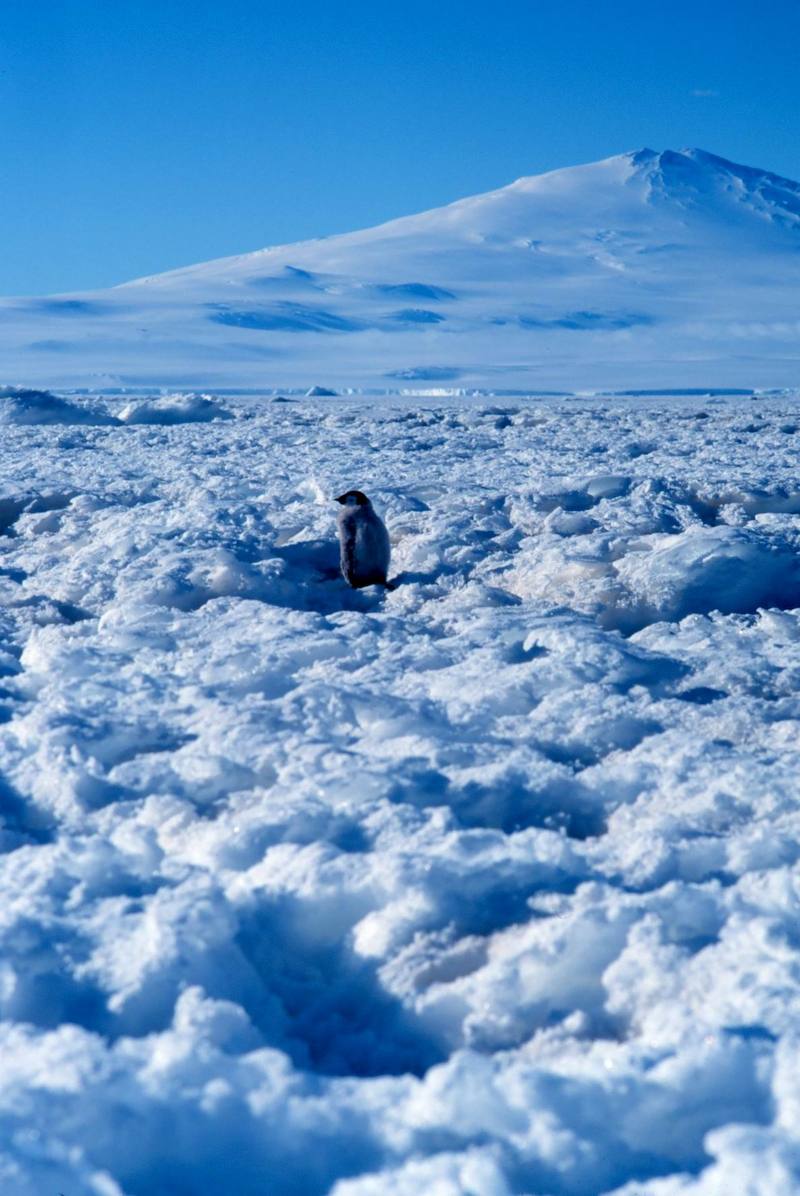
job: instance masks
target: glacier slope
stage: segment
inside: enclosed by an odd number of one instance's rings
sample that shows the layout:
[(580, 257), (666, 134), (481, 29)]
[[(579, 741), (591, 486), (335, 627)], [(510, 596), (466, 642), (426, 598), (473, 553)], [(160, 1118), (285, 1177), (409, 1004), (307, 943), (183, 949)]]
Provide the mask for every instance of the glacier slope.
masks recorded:
[[(800, 1011), (798, 741), (800, 495), (795, 404), (782, 401), (452, 401), (219, 402), (169, 398), (122, 423), (125, 403), (105, 400), (106, 423), (78, 423), (79, 399), (55, 422), (4, 427), (0, 505), (0, 768), (2, 772), (0, 1174), (4, 1196), (190, 1196), (219, 1189), (241, 1196), (409, 1196), (422, 1190), (447, 1196), (702, 1196), (800, 1191), (798, 1016)], [(350, 592), (337, 577), (333, 495), (356, 483), (373, 496), (393, 535), (397, 590)]]

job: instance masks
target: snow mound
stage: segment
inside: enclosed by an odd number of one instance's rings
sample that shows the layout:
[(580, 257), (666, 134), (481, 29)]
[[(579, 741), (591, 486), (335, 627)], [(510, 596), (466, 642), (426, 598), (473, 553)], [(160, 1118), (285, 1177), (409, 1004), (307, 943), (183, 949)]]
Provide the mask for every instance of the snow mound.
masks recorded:
[(642, 618), (648, 622), (677, 621), (690, 614), (717, 611), (728, 614), (755, 612), (759, 607), (800, 608), (800, 554), (795, 546), (748, 529), (721, 526), (717, 527), (692, 527), (679, 536), (659, 535), (647, 538), (616, 564), (616, 572), (640, 607)]
[(327, 388), (319, 385), (315, 385), (306, 391), (306, 397), (332, 397), (337, 396), (338, 392), (336, 390)]
[[(658, 621), (679, 621), (689, 615), (715, 612), (753, 614), (760, 608), (793, 609), (800, 606), (800, 536), (795, 525), (780, 521), (780, 516), (800, 513), (800, 494), (790, 486), (772, 490), (722, 487), (715, 493), (657, 478), (635, 478), (622, 474), (605, 474), (586, 479), (570, 478), (548, 481), (526, 501), (516, 503), (516, 512), (526, 530), (539, 532), (525, 538), (504, 581), (509, 591), (520, 598), (565, 604), (598, 618), (604, 626), (629, 634)], [(639, 441), (622, 446), (621, 455), (629, 459), (653, 453), (641, 454)]]
[(126, 424), (171, 425), (193, 423), (204, 423), (219, 419), (226, 420), (234, 418), (232, 412), (213, 396), (204, 394), (186, 393), (167, 396), (155, 399), (148, 399), (132, 402), (125, 406), (119, 415), (119, 419)]
[(47, 425), (51, 424), (74, 425), (113, 425), (118, 421), (95, 405), (73, 403), (47, 391), (3, 385), (0, 389), (0, 425)]

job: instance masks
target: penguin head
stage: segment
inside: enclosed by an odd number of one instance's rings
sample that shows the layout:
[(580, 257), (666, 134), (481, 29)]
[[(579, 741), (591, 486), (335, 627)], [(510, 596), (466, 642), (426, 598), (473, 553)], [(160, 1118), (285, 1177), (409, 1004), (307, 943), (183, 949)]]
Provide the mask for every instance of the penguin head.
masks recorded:
[(362, 507), (370, 505), (370, 501), (364, 493), (358, 490), (350, 490), (335, 499), (335, 501), (345, 506), (351, 507), (356, 506)]

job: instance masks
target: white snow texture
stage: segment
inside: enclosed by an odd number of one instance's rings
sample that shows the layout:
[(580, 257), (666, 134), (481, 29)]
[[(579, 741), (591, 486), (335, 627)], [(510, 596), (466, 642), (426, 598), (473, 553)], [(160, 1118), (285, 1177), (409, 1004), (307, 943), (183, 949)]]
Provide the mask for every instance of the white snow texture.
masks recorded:
[[(800, 531), (796, 399), (358, 400), (319, 395), (290, 402), (184, 395), (139, 403), (68, 401), (17, 390), (0, 393), (0, 808), (0, 1192), (9, 1196), (769, 1196), (800, 1192), (800, 706)], [(396, 589), (351, 591), (337, 575), (334, 496), (353, 486), (368, 493), (391, 531)]]

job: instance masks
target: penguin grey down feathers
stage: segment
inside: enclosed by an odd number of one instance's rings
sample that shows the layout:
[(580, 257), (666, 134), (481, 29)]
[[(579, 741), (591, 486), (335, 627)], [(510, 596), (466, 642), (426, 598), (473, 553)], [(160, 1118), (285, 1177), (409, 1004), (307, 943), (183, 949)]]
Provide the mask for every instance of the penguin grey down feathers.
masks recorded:
[(374, 584), (386, 585), (390, 558), (390, 544), (387, 529), (375, 511), (368, 497), (358, 490), (349, 490), (334, 500), (343, 506), (338, 515), (338, 528), (342, 575), (351, 587), (358, 588)]

